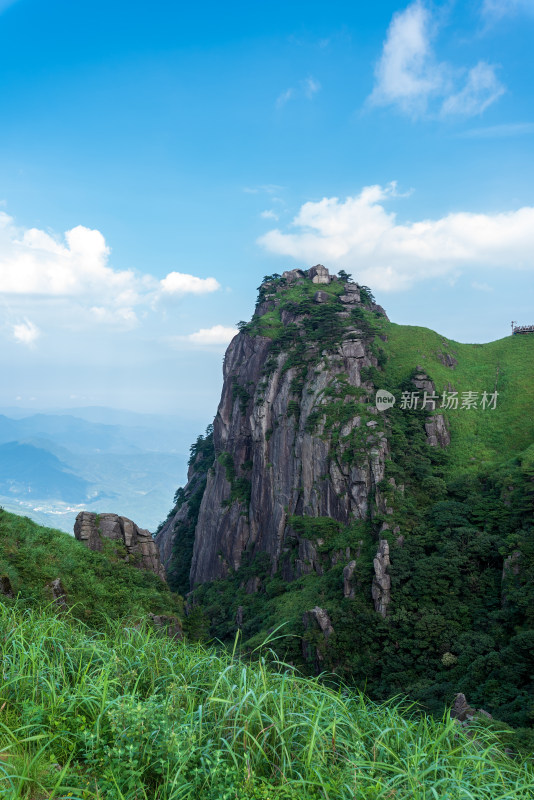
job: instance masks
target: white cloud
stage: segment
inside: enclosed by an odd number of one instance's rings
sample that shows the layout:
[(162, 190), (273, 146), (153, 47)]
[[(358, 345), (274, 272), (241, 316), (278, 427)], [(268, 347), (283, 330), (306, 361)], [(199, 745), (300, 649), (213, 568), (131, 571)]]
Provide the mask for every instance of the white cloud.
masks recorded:
[(13, 295), (37, 295), (55, 297), (106, 297), (107, 305), (123, 309), (142, 303), (149, 302), (161, 292), (165, 294), (201, 294), (218, 290), (221, 286), (214, 277), (200, 278), (189, 274), (172, 271), (161, 282), (149, 274), (138, 274), (131, 270), (118, 271), (108, 265), (110, 251), (101, 232), (80, 225), (68, 231), (61, 237), (33, 228), (24, 230), (16, 226), (10, 216), (0, 210), (0, 294)]
[(439, 27), (422, 0), (417, 0), (402, 11), (394, 15), (388, 30), (381, 57), (375, 69), (375, 86), (367, 101), (371, 105), (379, 106), (396, 105), (402, 112), (415, 116), (438, 113), (438, 102), (441, 106), (440, 115), (454, 115), (473, 116), (481, 113), (504, 93), (504, 88), (497, 78), (494, 66), (482, 61), (468, 71), (464, 79), (465, 69), (457, 69), (444, 62), (438, 63), (433, 50), (433, 43)]
[(443, 115), (455, 114), (467, 116), (473, 116), (481, 113), (504, 93), (505, 89), (496, 77), (494, 66), (481, 61), (469, 71), (465, 85), (460, 91), (446, 98), (442, 106)]
[[(202, 295), (222, 288), (214, 277), (205, 278), (174, 271), (161, 280), (148, 273), (114, 269), (110, 264), (110, 250), (101, 232), (79, 225), (65, 232), (62, 236), (36, 228), (22, 229), (5, 211), (0, 211), (0, 297), (6, 310), (6, 324), (16, 342), (33, 345), (39, 336), (39, 328), (59, 328), (72, 331), (90, 329), (98, 326), (113, 326), (116, 330), (130, 331), (164, 298), (168, 300), (186, 295)], [(36, 319), (37, 324), (18, 321), (27, 316)]]
[(493, 287), (488, 284), (484, 282), (480, 282), (474, 281), (471, 284), (472, 288), (473, 288), (478, 291), (486, 292), (490, 293), (494, 291)]
[(260, 217), (265, 219), (269, 219), (278, 220), (279, 218), (275, 211), (271, 210), (265, 210), (260, 213)]
[(421, 2), (415, 2), (403, 11), (395, 14), (389, 27), (381, 58), (375, 70), (376, 83), (369, 100), (371, 104), (378, 105), (397, 104), (404, 112), (419, 113), (425, 110), (429, 97), (442, 91), (446, 80), (444, 67), (435, 62), (431, 47), (432, 31), (432, 22), (430, 13)]
[(13, 325), (12, 330), (13, 337), (17, 342), (31, 347), (39, 337), (42, 334), (35, 324), (26, 318), (24, 322)]
[(16, 226), (13, 219), (4, 212), (0, 212), (0, 293), (11, 294), (30, 294), (54, 296), (66, 296), (81, 295), (87, 292), (105, 287), (109, 293), (116, 294), (135, 291), (135, 277), (133, 271), (115, 271), (106, 265), (110, 251), (101, 232), (78, 226), (66, 232), (63, 240), (44, 231), (34, 228), (24, 230)]
[(164, 279), (160, 281), (161, 290), (166, 294), (174, 295), (193, 294), (197, 295), (211, 293), (220, 289), (220, 285), (216, 279), (211, 277), (205, 278), (200, 278), (186, 273), (174, 272), (170, 272)]
[(212, 327), (202, 329), (185, 337), (189, 341), (198, 345), (227, 345), (238, 332), (236, 328), (228, 326), (224, 326), (219, 324)]
[(257, 241), (270, 252), (295, 258), (302, 263), (324, 263), (337, 270), (341, 268), (353, 273), (356, 279), (379, 290), (404, 290), (421, 281), (432, 278), (455, 278), (464, 269), (474, 267), (534, 270), (534, 207), (526, 207), (513, 211), (491, 214), (464, 212), (456, 212), (437, 219), (427, 219), (403, 224), (397, 222), (396, 213), (387, 211), (383, 203), (396, 195), (394, 184), (387, 187), (375, 186), (365, 187), (359, 195), (342, 200), (334, 197), (304, 204), (291, 224), (294, 232), (271, 230)]

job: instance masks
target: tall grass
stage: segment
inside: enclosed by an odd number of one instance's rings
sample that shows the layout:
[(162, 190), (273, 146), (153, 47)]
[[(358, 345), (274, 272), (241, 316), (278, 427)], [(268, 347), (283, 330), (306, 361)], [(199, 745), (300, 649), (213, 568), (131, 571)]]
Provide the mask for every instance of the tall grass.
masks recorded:
[(0, 606), (0, 642), (3, 681), (0, 692), (0, 796), (9, 800), (75, 797), (121, 800), (298, 800), (361, 798), (377, 800), (505, 800), (530, 800), (534, 795), (533, 766), (506, 757), (495, 735), (481, 725), (472, 729), (471, 739), (450, 720), (436, 721), (400, 704), (376, 705), (357, 693), (328, 688), (317, 680), (302, 677), (267, 651), (248, 663), (233, 653), (223, 653), (197, 645), (172, 641), (152, 631), (110, 621), (106, 630), (96, 633), (67, 617), (57, 617), (50, 611), (25, 610), (21, 605)]

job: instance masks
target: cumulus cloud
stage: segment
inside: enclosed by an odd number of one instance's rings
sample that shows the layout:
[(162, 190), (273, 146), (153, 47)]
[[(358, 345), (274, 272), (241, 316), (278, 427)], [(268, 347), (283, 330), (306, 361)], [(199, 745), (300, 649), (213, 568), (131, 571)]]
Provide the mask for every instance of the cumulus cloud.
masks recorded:
[(42, 334), (35, 324), (26, 318), (23, 322), (16, 324), (12, 326), (12, 334), (15, 341), (28, 346), (32, 346), (39, 337)]
[(455, 68), (444, 62), (438, 62), (435, 56), (433, 44), (438, 32), (438, 26), (430, 11), (421, 0), (417, 0), (402, 11), (394, 15), (388, 30), (380, 59), (375, 68), (375, 86), (367, 101), (371, 105), (379, 106), (396, 105), (402, 112), (415, 116), (429, 114), (474, 116), (481, 113), (504, 93), (504, 88), (497, 78), (494, 66), (482, 61), (469, 70)]
[(185, 273), (173, 271), (160, 281), (149, 274), (139, 274), (131, 270), (114, 270), (108, 263), (110, 250), (101, 232), (80, 225), (66, 232), (62, 237), (34, 228), (24, 230), (16, 226), (12, 218), (4, 212), (0, 212), (0, 293), (7, 295), (39, 295), (59, 297), (85, 297), (104, 296), (110, 305), (124, 309), (151, 300), (159, 294), (204, 294), (220, 289), (220, 285), (214, 277), (201, 278)]
[(271, 230), (259, 239), (259, 243), (269, 251), (280, 255), (291, 256), (302, 263), (315, 263), (319, 260), (335, 269), (343, 268), (352, 273), (362, 282), (380, 290), (404, 290), (423, 280), (434, 278), (454, 278), (463, 270), (474, 267), (534, 270), (534, 207), (526, 207), (513, 211), (491, 214), (464, 212), (456, 212), (437, 219), (428, 219), (407, 223), (399, 223), (394, 212), (385, 210), (385, 202), (396, 196), (394, 183), (386, 187), (376, 186), (365, 187), (359, 195), (342, 200), (332, 197), (304, 204), (291, 224), (292, 231)]
[(97, 230), (91, 230), (83, 226), (78, 226), (66, 232), (63, 240), (35, 227), (25, 230), (17, 227), (11, 216), (0, 211), (0, 292), (7, 294), (27, 294), (65, 296), (79, 295), (104, 286), (112, 293), (132, 292), (135, 286), (134, 274), (130, 271), (115, 271), (106, 265), (110, 251), (102, 234)]
[(222, 287), (214, 277), (202, 278), (190, 274), (172, 271), (162, 281), (147, 273), (115, 269), (109, 264), (110, 250), (101, 232), (79, 225), (65, 232), (62, 236), (36, 228), (25, 229), (17, 225), (11, 216), (0, 210), (0, 295), (6, 304), (7, 314), (15, 341), (25, 344), (33, 344), (39, 336), (39, 329), (27, 320), (20, 324), (18, 318), (24, 314), (38, 315), (40, 324), (64, 324), (71, 329), (95, 324), (112, 325), (117, 329), (128, 330), (138, 325), (139, 317), (136, 308), (142, 308), (144, 316), (160, 299), (203, 294), (216, 291)]
[(224, 326), (219, 324), (209, 328), (204, 328), (185, 337), (190, 342), (197, 345), (227, 345), (238, 332), (236, 328), (228, 326)]
[(220, 285), (216, 279), (211, 277), (205, 278), (201, 278), (185, 273), (175, 272), (171, 272), (159, 283), (164, 294), (176, 295), (191, 294), (202, 294), (211, 293), (220, 289)]

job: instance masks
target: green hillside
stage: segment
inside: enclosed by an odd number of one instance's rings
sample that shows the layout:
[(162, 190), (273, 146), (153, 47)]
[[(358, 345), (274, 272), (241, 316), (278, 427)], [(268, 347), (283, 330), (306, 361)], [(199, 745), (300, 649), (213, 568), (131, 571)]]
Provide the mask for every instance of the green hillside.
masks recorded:
[(71, 612), (77, 618), (91, 622), (91, 626), (98, 626), (101, 619), (122, 617), (141, 618), (150, 612), (157, 614), (181, 614), (181, 600), (157, 577), (151, 573), (139, 570), (124, 563), (123, 557), (110, 542), (106, 552), (100, 553), (91, 551), (72, 536), (57, 530), (41, 527), (26, 517), (21, 517), (0, 509), (0, 578), (8, 578), (13, 595), (19, 595), (23, 602), (36, 606), (50, 603), (53, 597), (47, 585), (59, 578), (66, 592)]
[[(399, 384), (419, 365), (432, 379), (440, 396), (449, 387), (458, 391), (461, 402), (462, 392), (478, 392), (478, 408), (444, 411), (450, 424), (451, 438), (449, 461), (451, 472), (458, 469), (477, 470), (485, 466), (510, 459), (534, 441), (534, 335), (511, 336), (485, 344), (463, 344), (448, 340), (431, 330), (419, 327), (399, 325), (380, 320), (375, 323), (388, 337), (382, 346), (388, 357), (386, 368), (386, 382), (394, 386)], [(479, 408), (483, 391), (489, 393), (498, 392), (495, 410)], [(452, 369), (443, 363), (444, 357), (450, 355), (457, 362)]]

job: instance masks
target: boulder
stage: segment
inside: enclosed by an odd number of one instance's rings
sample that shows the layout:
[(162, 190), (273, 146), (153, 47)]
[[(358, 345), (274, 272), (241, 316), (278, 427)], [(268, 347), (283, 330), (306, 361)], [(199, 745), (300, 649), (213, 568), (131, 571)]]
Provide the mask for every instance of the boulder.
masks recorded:
[(327, 303), (331, 300), (331, 296), (327, 293), (323, 291), (317, 291), (314, 296), (313, 298), (316, 303), (322, 304)]
[(318, 284), (329, 284), (332, 279), (329, 272), (327, 268), (322, 265), (317, 265), (308, 270), (308, 277), (311, 278), (313, 283)]
[(314, 608), (304, 613), (303, 618), (303, 625), (306, 631), (312, 622), (316, 623), (323, 634), (326, 641), (334, 631), (330, 618), (327, 611), (319, 606), (315, 606)]

